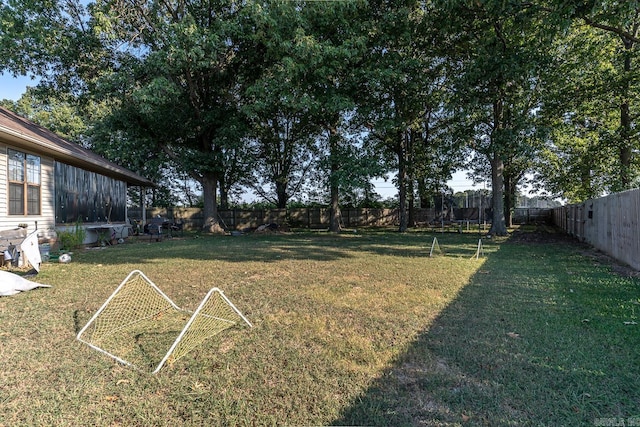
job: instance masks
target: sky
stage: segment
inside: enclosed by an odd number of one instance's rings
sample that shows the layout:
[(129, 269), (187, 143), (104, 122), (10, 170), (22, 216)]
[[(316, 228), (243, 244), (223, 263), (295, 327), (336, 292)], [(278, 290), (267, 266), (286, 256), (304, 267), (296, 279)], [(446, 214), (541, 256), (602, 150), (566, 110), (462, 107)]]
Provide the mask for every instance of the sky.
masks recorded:
[[(33, 80), (28, 77), (20, 77), (14, 78), (11, 74), (0, 74), (0, 99), (7, 99), (15, 101), (19, 99), (24, 93), (27, 87), (36, 85), (37, 81)], [(454, 192), (459, 192), (471, 189), (479, 189), (486, 188), (481, 184), (474, 186), (473, 182), (466, 178), (466, 171), (459, 171), (454, 174), (451, 180), (448, 181), (448, 185), (453, 188)], [(383, 180), (375, 180), (374, 183), (379, 194), (384, 198), (394, 197), (397, 193), (397, 189), (394, 186), (390, 177), (386, 182)]]
[(27, 77), (22, 76), (15, 78), (10, 74), (0, 74), (0, 99), (7, 99), (15, 101), (19, 99), (24, 93), (27, 87), (36, 85), (37, 81)]
[[(466, 177), (468, 171), (464, 170), (463, 171), (459, 171), (453, 174), (452, 178), (447, 182), (448, 186), (452, 188), (454, 193), (461, 192), (468, 190), (475, 190), (486, 189), (487, 187), (482, 184), (475, 184)], [(393, 176), (389, 176), (388, 180), (374, 180), (373, 182), (376, 187), (377, 192), (384, 198), (393, 197), (397, 194), (397, 190), (392, 182)]]

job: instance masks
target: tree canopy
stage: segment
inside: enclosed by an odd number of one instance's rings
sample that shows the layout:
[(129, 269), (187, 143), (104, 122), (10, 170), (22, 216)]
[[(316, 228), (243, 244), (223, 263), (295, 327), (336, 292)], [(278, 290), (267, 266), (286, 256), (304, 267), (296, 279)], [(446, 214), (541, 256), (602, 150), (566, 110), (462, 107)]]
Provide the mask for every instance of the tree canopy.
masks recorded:
[[(190, 178), (201, 187), (207, 228), (218, 229), (217, 206), (228, 206), (230, 197), (248, 190), (281, 207), (292, 201), (314, 200), (331, 206), (332, 230), (339, 231), (339, 205), (372, 198), (371, 178), (396, 173), (401, 232), (411, 225), (415, 199), (425, 207), (455, 170), (465, 164), (492, 183), (492, 233), (505, 235), (517, 190), (527, 174), (534, 174), (537, 188), (572, 202), (637, 186), (640, 176), (638, 129), (639, 83), (637, 62), (640, 2), (597, 1), (401, 0), (287, 1), (161, 0), (31, 1), (0, 1), (0, 71), (39, 77), (41, 83), (10, 108), (156, 181), (167, 190)], [(170, 190), (162, 198), (170, 204)]]

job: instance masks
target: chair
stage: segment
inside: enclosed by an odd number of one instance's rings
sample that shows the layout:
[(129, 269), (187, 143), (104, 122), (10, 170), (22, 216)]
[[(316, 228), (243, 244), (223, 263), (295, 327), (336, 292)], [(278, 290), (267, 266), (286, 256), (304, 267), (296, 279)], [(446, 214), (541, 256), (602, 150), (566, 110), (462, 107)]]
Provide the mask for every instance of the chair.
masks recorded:
[(156, 218), (152, 218), (146, 227), (148, 232), (150, 236), (150, 240), (153, 240), (155, 238), (156, 242), (162, 240), (163, 236), (163, 228), (167, 222), (165, 218), (157, 217)]
[(184, 224), (181, 219), (179, 219), (172, 223), (171, 222), (170, 228), (169, 228), (172, 233), (176, 232), (180, 232), (181, 237), (183, 234), (183, 230)]

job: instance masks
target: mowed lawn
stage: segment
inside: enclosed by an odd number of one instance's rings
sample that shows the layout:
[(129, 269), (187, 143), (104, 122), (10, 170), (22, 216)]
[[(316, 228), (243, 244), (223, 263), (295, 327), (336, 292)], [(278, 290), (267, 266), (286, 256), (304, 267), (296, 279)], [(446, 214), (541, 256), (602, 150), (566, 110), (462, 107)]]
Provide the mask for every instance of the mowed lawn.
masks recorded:
[[(232, 236), (189, 235), (156, 243), (143, 239), (111, 247), (75, 251), (71, 264), (47, 263), (35, 280), (54, 286), (0, 299), (0, 426), (31, 425), (169, 426), (184, 425), (394, 425), (604, 425), (611, 422), (640, 423), (640, 301), (640, 282), (587, 248), (551, 234), (551, 240), (522, 229), (506, 240), (483, 240), (483, 258), (475, 259), (479, 234), (457, 233), (366, 231), (336, 235), (318, 232)], [(194, 309), (211, 287), (219, 287), (255, 327), (228, 329), (154, 376), (122, 365), (75, 340), (75, 336), (128, 273), (139, 268), (182, 308)], [(428, 257), (435, 236), (444, 254)]]

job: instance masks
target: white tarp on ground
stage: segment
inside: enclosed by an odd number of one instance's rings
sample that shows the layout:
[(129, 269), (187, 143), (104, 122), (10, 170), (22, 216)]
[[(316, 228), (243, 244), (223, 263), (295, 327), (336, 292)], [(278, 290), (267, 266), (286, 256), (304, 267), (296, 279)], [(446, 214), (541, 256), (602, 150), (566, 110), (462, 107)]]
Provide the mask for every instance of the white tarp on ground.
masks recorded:
[(38, 287), (51, 287), (51, 286), (30, 281), (16, 274), (5, 271), (0, 271), (0, 296), (9, 296), (17, 294), (17, 293), (34, 289)]

